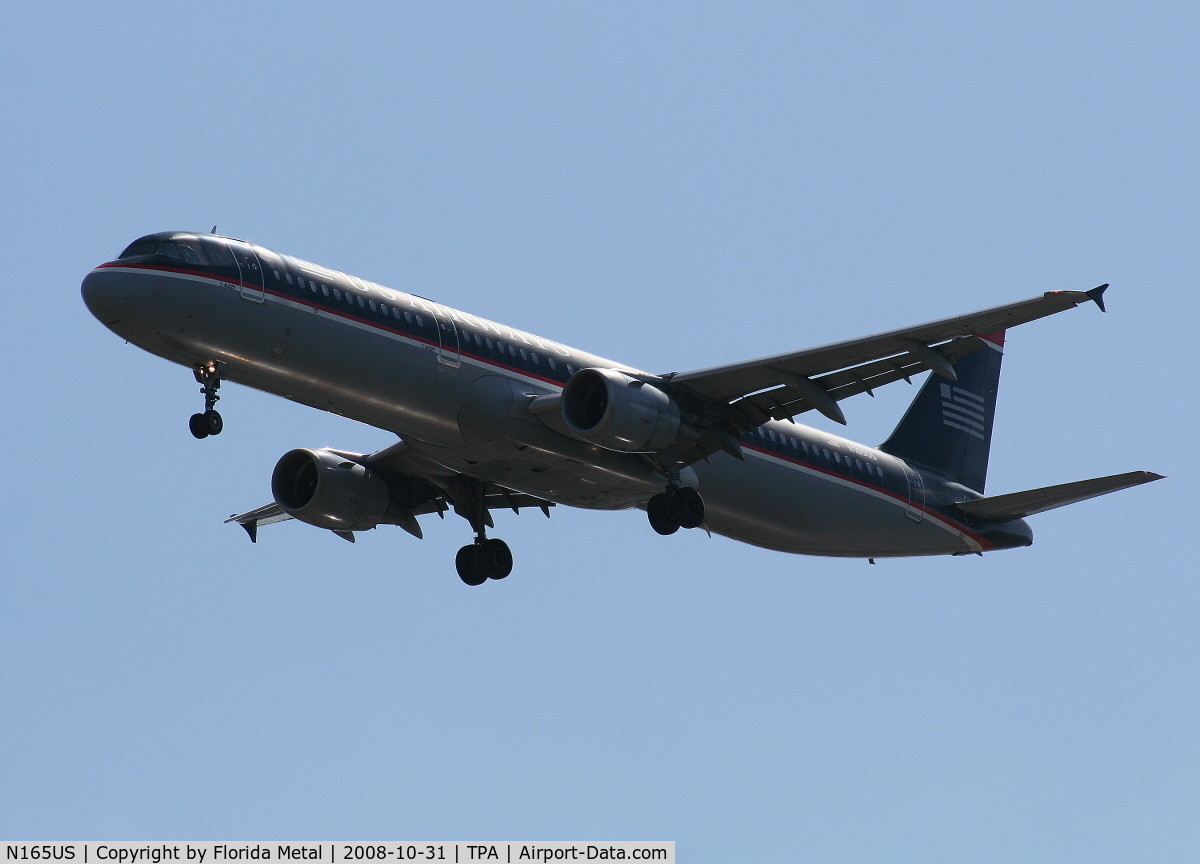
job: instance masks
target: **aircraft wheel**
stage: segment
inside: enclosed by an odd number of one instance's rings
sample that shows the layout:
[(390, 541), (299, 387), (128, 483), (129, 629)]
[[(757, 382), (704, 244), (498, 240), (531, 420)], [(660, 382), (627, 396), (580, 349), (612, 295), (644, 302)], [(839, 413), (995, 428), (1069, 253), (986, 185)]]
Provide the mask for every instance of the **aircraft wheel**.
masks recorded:
[(458, 574), (464, 583), (471, 586), (477, 586), (482, 584), (488, 579), (487, 575), (480, 566), (480, 562), (478, 552), (480, 548), (473, 543), (460, 548), (456, 556), (456, 567)]
[(503, 540), (493, 538), (484, 541), (478, 548), (476, 559), (482, 571), (486, 574), (487, 578), (498, 580), (503, 579), (509, 575), (513, 566), (513, 557), (509, 548)]
[(670, 535), (678, 531), (681, 526), (674, 513), (670, 497), (663, 492), (652, 497), (647, 504), (647, 515), (652, 528), (661, 535)]
[(191, 433), (195, 438), (200, 439), (208, 437), (210, 433), (207, 419), (203, 413), (196, 413), (191, 416), (189, 420), (189, 426)]
[(202, 416), (207, 427), (208, 435), (219, 435), (223, 429), (223, 420), (220, 414), (215, 410), (207, 410)]
[(670, 507), (673, 516), (680, 526), (686, 529), (692, 529), (700, 526), (704, 522), (705, 510), (703, 500), (699, 493), (694, 489), (689, 487), (680, 487), (670, 498)]

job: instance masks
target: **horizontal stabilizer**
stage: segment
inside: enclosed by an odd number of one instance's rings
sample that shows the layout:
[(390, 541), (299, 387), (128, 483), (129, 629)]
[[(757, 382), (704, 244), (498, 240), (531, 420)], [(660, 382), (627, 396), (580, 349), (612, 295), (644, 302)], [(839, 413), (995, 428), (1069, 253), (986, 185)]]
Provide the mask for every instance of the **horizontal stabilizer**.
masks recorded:
[(1149, 471), (1135, 471), (1126, 473), (1002, 495), (961, 502), (956, 505), (962, 511), (982, 519), (1000, 522), (1017, 519), (1163, 478), (1163, 476)]

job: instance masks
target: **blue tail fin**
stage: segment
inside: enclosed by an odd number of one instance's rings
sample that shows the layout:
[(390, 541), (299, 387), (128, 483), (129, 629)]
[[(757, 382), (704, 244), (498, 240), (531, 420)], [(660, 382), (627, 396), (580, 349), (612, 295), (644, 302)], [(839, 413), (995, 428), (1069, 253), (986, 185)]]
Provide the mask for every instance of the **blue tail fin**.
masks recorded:
[(963, 357), (953, 366), (957, 381), (951, 381), (934, 373), (927, 380), (890, 437), (879, 449), (912, 463), (944, 474), (952, 481), (984, 493), (996, 399), (1003, 355), (1002, 349), (1005, 333), (1001, 332), (982, 336), (986, 347)]

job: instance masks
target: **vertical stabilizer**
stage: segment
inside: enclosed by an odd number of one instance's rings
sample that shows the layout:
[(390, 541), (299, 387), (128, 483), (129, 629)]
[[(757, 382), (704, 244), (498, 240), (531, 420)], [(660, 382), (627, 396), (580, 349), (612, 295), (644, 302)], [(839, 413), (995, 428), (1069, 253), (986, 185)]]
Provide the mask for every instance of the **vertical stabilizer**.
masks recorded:
[(933, 372), (926, 381), (892, 434), (880, 449), (906, 461), (944, 474), (951, 480), (979, 492), (984, 492), (1005, 333), (1001, 332), (980, 336), (986, 347), (962, 357), (953, 367), (958, 380), (952, 381)]

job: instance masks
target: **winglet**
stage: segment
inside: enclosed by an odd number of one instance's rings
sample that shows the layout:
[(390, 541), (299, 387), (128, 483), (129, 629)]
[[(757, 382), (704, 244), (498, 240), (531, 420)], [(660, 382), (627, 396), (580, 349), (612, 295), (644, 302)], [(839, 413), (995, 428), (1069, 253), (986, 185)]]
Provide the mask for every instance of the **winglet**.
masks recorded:
[(257, 543), (257, 532), (258, 524), (257, 520), (251, 520), (246, 522), (240, 523), (241, 525), (248, 535), (252, 543)]
[(1106, 311), (1103, 300), (1103, 295), (1110, 285), (1106, 283), (1095, 288), (1085, 292), (1088, 297), (1095, 302), (1102, 312)]

